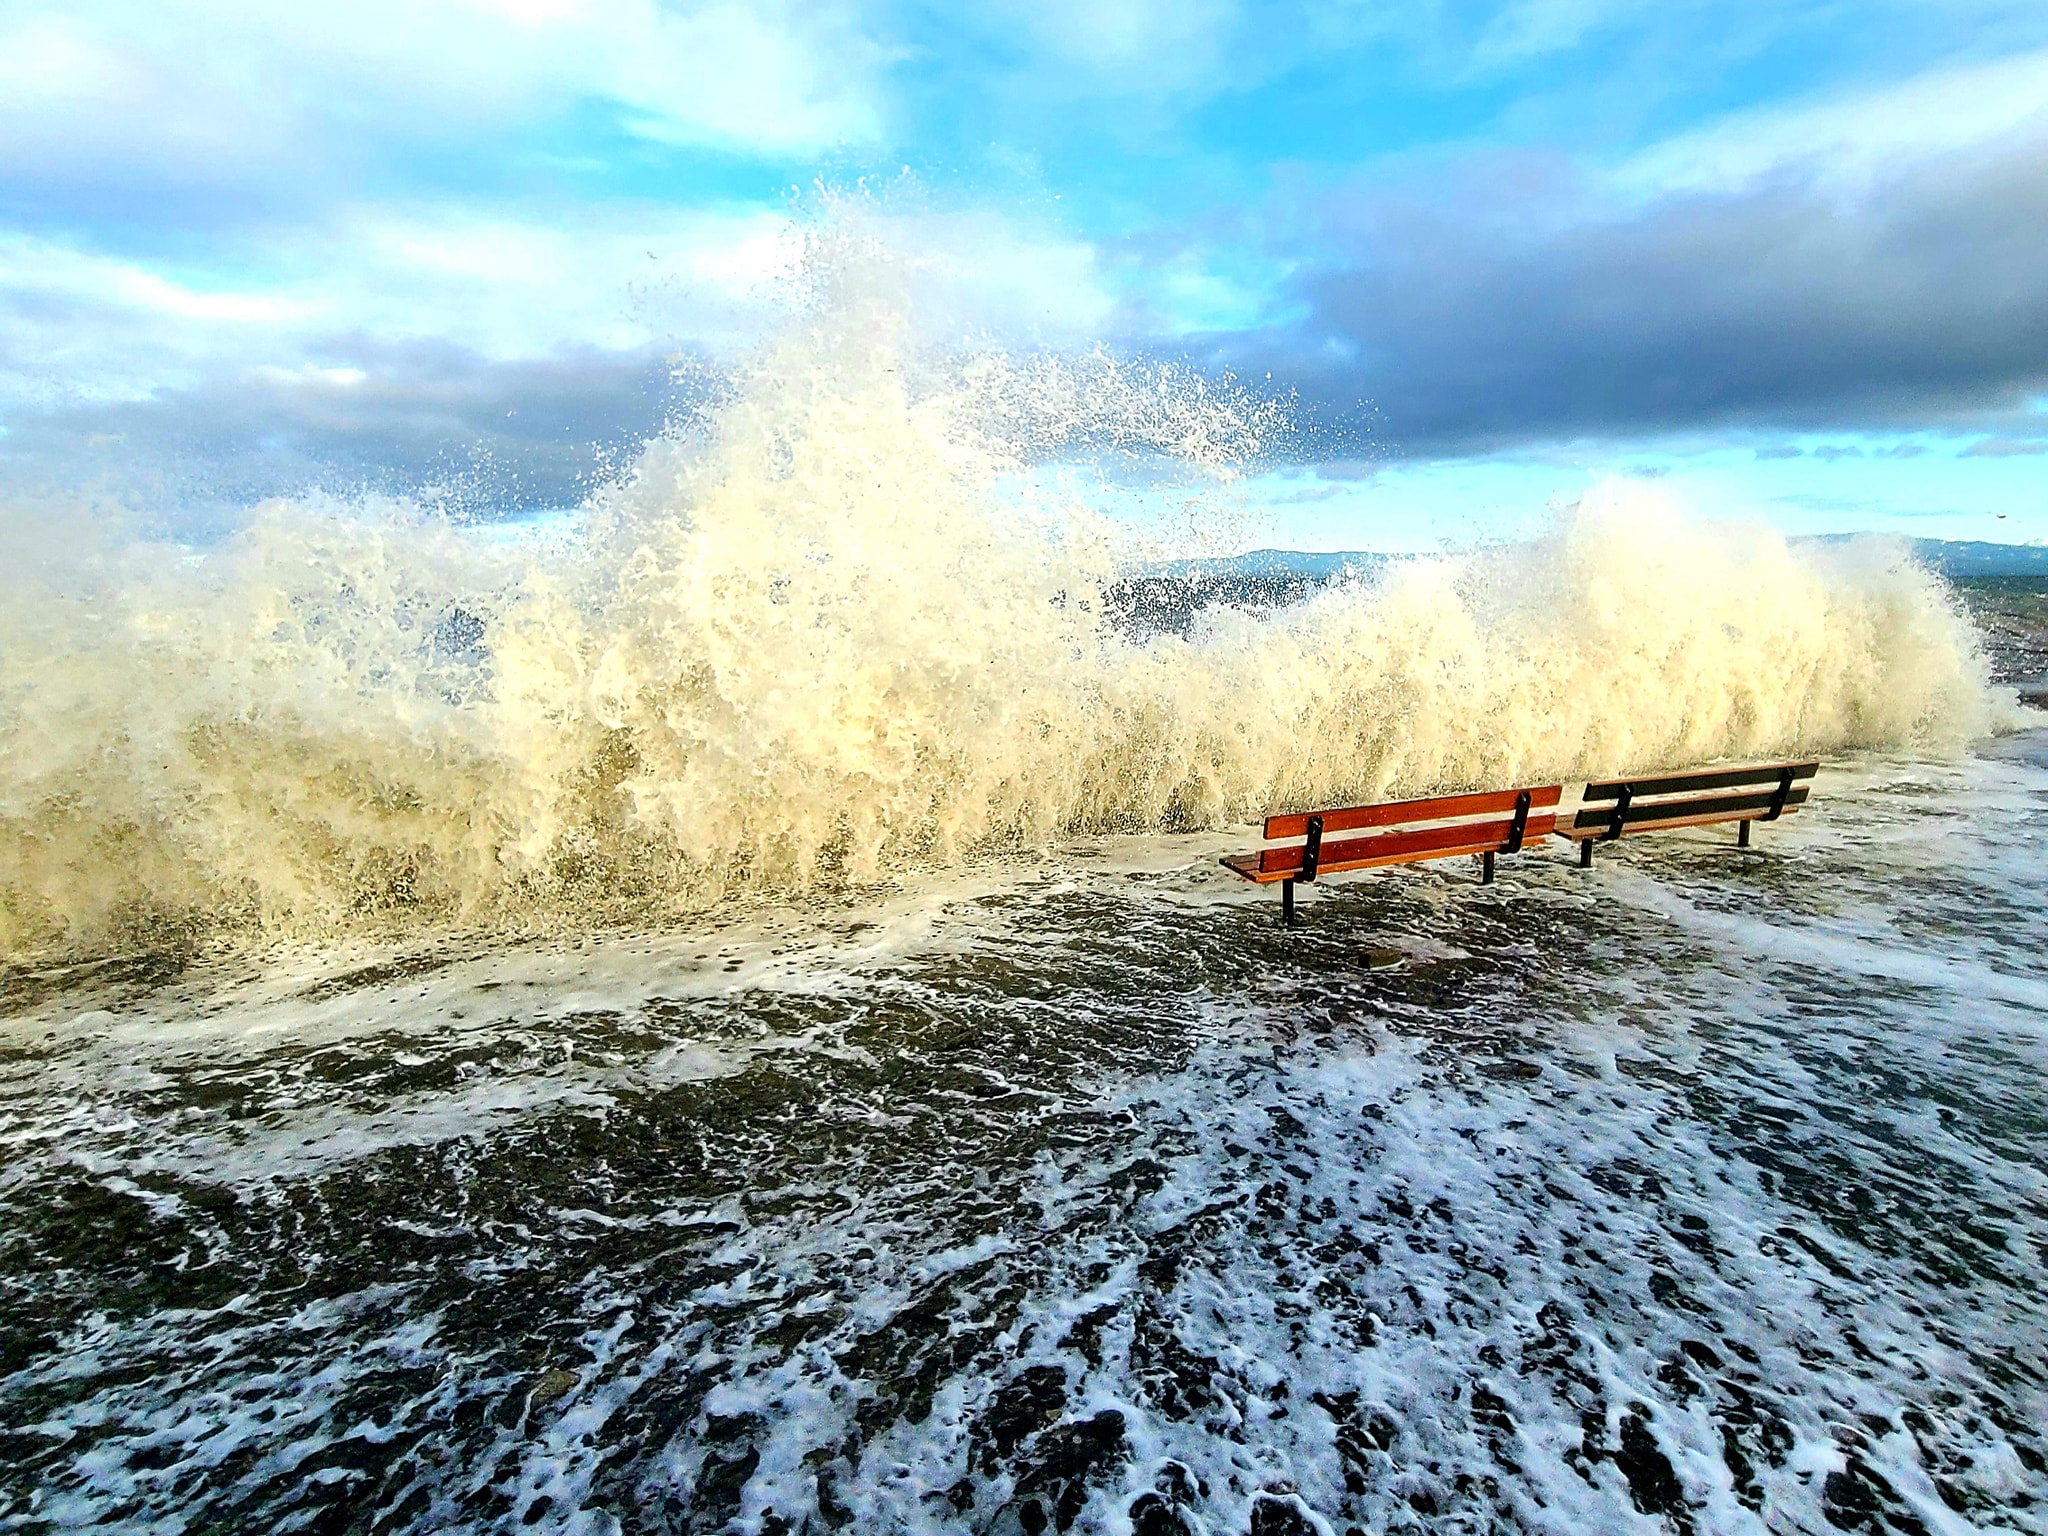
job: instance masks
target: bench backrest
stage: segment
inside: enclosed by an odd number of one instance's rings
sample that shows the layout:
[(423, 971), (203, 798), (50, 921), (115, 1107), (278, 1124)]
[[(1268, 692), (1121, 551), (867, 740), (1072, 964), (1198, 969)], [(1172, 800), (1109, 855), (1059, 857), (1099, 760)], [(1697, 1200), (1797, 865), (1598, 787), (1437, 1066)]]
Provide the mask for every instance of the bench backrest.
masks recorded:
[[(1539, 838), (1554, 830), (1562, 786), (1552, 785), (1393, 802), (1317, 812), (1271, 816), (1265, 821), (1264, 836), (1268, 841), (1303, 840), (1261, 850), (1257, 867), (1260, 877), (1313, 879), (1315, 875), (1461, 854), (1517, 852), (1527, 839)], [(1334, 834), (1382, 829), (1362, 838), (1336, 838)], [(1307, 861), (1311, 842), (1316, 848), (1313, 865)], [(1312, 822), (1320, 824), (1310, 839)]]
[(1805, 803), (1818, 762), (1810, 760), (1709, 769), (1685, 773), (1588, 783), (1568, 836), (1613, 838), (1629, 833), (1733, 820), (1774, 820)]

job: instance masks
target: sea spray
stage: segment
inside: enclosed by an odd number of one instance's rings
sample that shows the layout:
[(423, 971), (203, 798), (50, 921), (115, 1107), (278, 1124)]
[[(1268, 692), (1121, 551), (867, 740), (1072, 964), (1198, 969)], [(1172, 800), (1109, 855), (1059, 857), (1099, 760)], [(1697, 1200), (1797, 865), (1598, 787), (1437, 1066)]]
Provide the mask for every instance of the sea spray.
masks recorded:
[(424, 924), (574, 925), (675, 914), (744, 890), (789, 893), (1086, 831), (1211, 828), (1282, 806), (1770, 753), (1958, 744), (1987, 723), (1984, 661), (1946, 586), (1888, 546), (1797, 552), (1767, 530), (1699, 525), (1652, 491), (1616, 484), (1592, 493), (1536, 542), (1395, 566), (1272, 612), (1209, 608), (1182, 634), (1138, 636), (1112, 622), (1104, 598), (1132, 553), (1114, 523), (1031, 474), (1064, 435), (1226, 465), (1272, 425), (1260, 406), (1173, 372), (992, 358), (939, 370), (915, 355), (887, 308), (835, 294), (762, 352), (710, 418), (655, 441), (561, 539), (493, 544), (402, 506), (300, 500), (261, 507), (238, 536), (201, 556), (112, 559), (96, 583), (59, 589), (12, 576), (0, 622), (0, 955), (114, 946), (211, 928), (307, 933)]

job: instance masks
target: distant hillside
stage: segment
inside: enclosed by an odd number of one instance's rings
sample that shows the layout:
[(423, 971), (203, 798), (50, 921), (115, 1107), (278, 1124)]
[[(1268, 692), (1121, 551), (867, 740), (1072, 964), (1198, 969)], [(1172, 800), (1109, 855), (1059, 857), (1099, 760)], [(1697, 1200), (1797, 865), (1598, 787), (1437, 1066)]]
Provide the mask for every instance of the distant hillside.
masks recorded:
[[(1323, 581), (1347, 571), (1371, 573), (1398, 556), (1362, 551), (1313, 552), (1261, 549), (1236, 556), (1161, 562), (1147, 568), (1147, 575), (1158, 577), (1201, 578), (1229, 581)], [(2008, 545), (1985, 542), (1908, 539), (1903, 541), (1918, 559), (1951, 577), (2048, 576), (2048, 545)], [(1859, 535), (1820, 535), (1792, 539), (1793, 544), (1838, 544)]]
[(1908, 541), (1918, 558), (1951, 577), (2028, 575), (2048, 576), (2048, 545), (2005, 545), (1983, 542), (1945, 541), (1919, 539)]

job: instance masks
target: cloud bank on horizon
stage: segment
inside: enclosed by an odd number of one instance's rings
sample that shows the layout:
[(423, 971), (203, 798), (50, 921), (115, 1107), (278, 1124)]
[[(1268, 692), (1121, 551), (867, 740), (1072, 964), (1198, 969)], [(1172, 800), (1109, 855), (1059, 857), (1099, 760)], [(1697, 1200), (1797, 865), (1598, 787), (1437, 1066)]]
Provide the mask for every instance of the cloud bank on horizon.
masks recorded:
[(360, 0), (352, 7), (259, 5), (253, 0), (0, 0), (0, 474), (52, 484), (135, 471), (174, 478), (179, 497), (233, 503), (321, 482), (409, 487), (470, 477), (501, 508), (558, 503), (673, 405), (670, 359), (727, 353), (758, 328), (805, 214), (804, 187), (888, 182), (876, 213), (928, 266), (937, 323), (1019, 344), (1170, 353), (1298, 391), (1308, 425), (1276, 501), (1321, 508), (1305, 539), (1353, 543), (1330, 518), (1370, 481), (1509, 500), (1588, 467), (1708, 474), (1787, 525), (1880, 525), (1979, 538), (2048, 536), (2048, 11), (2035, 0), (1547, 0), (1399, 5), (1373, 0), (997, 0), (967, 8), (903, 0)]

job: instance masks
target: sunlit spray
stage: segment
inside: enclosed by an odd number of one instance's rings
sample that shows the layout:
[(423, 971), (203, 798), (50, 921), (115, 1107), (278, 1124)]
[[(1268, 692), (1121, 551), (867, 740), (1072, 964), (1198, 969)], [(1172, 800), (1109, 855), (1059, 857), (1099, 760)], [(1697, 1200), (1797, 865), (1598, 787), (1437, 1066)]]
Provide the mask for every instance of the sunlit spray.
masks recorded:
[(1106, 357), (932, 361), (910, 342), (896, 301), (836, 269), (706, 418), (659, 438), (554, 541), (487, 541), (403, 505), (273, 502), (203, 559), (113, 560), (89, 588), (38, 587), (16, 574), (0, 614), (0, 954), (112, 945), (213, 929), (296, 934), (420, 924), (570, 925), (677, 914), (740, 892), (796, 893), (1088, 832), (1205, 829), (1282, 807), (1784, 752), (1958, 744), (1987, 726), (1986, 665), (1945, 584), (1889, 546), (1797, 551), (1767, 531), (1703, 526), (1648, 490), (1618, 484), (1591, 494), (1534, 543), (1394, 565), (1272, 612), (1208, 608), (1185, 634), (1137, 635), (1113, 621), (1104, 597), (1140, 551), (1119, 524), (1036, 468), (1076, 445), (1132, 451), (1214, 473), (1263, 450), (1278, 427), (1271, 406), (1185, 371), (1121, 365)]

